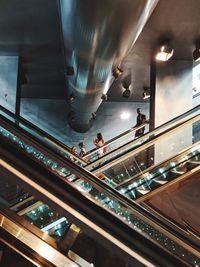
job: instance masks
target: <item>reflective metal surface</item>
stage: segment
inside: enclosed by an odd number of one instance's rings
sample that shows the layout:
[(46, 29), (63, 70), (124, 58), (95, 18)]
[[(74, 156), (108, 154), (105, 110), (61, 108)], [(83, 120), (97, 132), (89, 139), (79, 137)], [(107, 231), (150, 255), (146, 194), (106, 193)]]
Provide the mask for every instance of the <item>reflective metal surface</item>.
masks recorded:
[(4, 230), (6, 231), (15, 238), (27, 245), (29, 248), (37, 253), (41, 256), (46, 258), (48, 261), (56, 266), (61, 267), (65, 267), (67, 266), (72, 267), (79, 266), (73, 262), (46, 243), (36, 236), (28, 231), (24, 228), (20, 227), (20, 226), (1, 214), (0, 215), (0, 227)]
[[(144, 215), (132, 208), (134, 203), (130, 200), (125, 198), (116, 191), (99, 181), (92, 182), (92, 178), (83, 177), (80, 173), (82, 181), (76, 184), (71, 184), (74, 186), (88, 199), (99, 206), (103, 207), (115, 216), (119, 218), (129, 225), (130, 229), (132, 228), (141, 234), (162, 246), (165, 249), (174, 254), (182, 260), (195, 263), (197, 261), (196, 257), (199, 257), (199, 252), (195, 250), (181, 239), (176, 237), (176, 236), (148, 218), (148, 216)], [(29, 180), (30, 185), (36, 189), (37, 188), (47, 196), (49, 196), (49, 199), (55, 200), (55, 202), (68, 210), (73, 210), (73, 215), (78, 213), (77, 217), (89, 223), (89, 220), (73, 209), (72, 209), (65, 203), (37, 184), (36, 184), (31, 180), (18, 172), (19, 178), (27, 182)], [(5, 137), (4, 140), (9, 139), (18, 144), (22, 150), (26, 151), (27, 155), (37, 157), (41, 155), (39, 150), (36, 149), (36, 144), (32, 147), (6, 130), (0, 132)], [(56, 168), (58, 167), (52, 159), (51, 161), (48, 154), (48, 159), (43, 153), (43, 163), (53, 171), (52, 166)], [(136, 253), (128, 248), (128, 251), (124, 246), (124, 251), (135, 257), (142, 262), (145, 260), (139, 256), (141, 255), (131, 254)], [(103, 235), (106, 234), (104, 231), (90, 222), (92, 228), (96, 230)], [(119, 245), (121, 248), (122, 243), (109, 235), (109, 240), (114, 243)], [(15, 171), (13, 168), (1, 160), (1, 165), (11, 171)], [(84, 174), (89, 176), (89, 172)], [(28, 140), (23, 136), (27, 143)], [(63, 170), (65, 164), (63, 162)], [(62, 178), (64, 176), (60, 174)], [(66, 185), (67, 187), (67, 180)]]
[(68, 87), (71, 105), (71, 110), (69, 114), (69, 122), (72, 128), (80, 132), (84, 132), (89, 129), (95, 117), (95, 114), (102, 101), (101, 96), (107, 93), (112, 79), (112, 69), (116, 69), (120, 64), (122, 60), (136, 40), (143, 28), (147, 20), (158, 2), (158, 0), (102, 0), (104, 1), (96, 0), (60, 0), (60, 7), (65, 49), (68, 64), (73, 67), (74, 75), (68, 77)]

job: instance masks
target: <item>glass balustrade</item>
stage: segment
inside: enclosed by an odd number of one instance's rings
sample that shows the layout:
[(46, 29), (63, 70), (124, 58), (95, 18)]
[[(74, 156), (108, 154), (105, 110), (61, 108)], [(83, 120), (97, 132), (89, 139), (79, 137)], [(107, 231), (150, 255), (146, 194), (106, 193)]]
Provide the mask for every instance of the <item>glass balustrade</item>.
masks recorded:
[(170, 159), (170, 160), (150, 169), (141, 176), (140, 175), (116, 187), (119, 191), (134, 200), (138, 199), (143, 196), (164, 185), (170, 182), (187, 173), (187, 172), (200, 166), (200, 143), (194, 145), (179, 155)]
[[(132, 151), (117, 159), (110, 162), (109, 167), (106, 165), (100, 168), (101, 172), (102, 172), (106, 182), (111, 181), (110, 184), (113, 184), (114, 188), (118, 188), (129, 181), (129, 180), (133, 180), (138, 183), (143, 176), (147, 172), (154, 166), (156, 166), (164, 162), (170, 158), (175, 156), (194, 144), (197, 144), (200, 140), (200, 132), (197, 130), (200, 125), (200, 119), (187, 124), (166, 134), (155, 140), (149, 142), (145, 145), (138, 148)], [(98, 176), (98, 169), (96, 172)], [(159, 170), (162, 171), (162, 169)]]
[(91, 171), (95, 168), (99, 167), (122, 155), (148, 141), (173, 127), (185, 122), (190, 119), (199, 115), (200, 113), (200, 106), (198, 106), (193, 109), (172, 120), (152, 131), (148, 133), (137, 139), (135, 139), (135, 131), (141, 127), (133, 128), (110, 140), (101, 148), (104, 152), (100, 158), (98, 153), (99, 149), (95, 149), (88, 153), (84, 158), (80, 158), (80, 157), (71, 153), (70, 149), (65, 146), (59, 143), (50, 136), (46, 134), (41, 131), (34, 129), (34, 126), (24, 120), (20, 118), (16, 118), (10, 113), (1, 107), (0, 112), (1, 115), (16, 124), (21, 128), (47, 145), (63, 156), (84, 167)]
[[(172, 253), (183, 259), (186, 261), (192, 262), (193, 266), (198, 260), (198, 258), (178, 243), (167, 236), (161, 231), (157, 229), (155, 225), (146, 221), (143, 217), (141, 220), (141, 215), (131, 209), (127, 208), (120, 199), (119, 201), (102, 191), (98, 189), (90, 182), (81, 180), (77, 180), (77, 182), (73, 184), (77, 189), (94, 202), (98, 203), (102, 206), (108, 211), (119, 218), (132, 228), (149, 239), (149, 238), (156, 242)], [(43, 151), (41, 152), (36, 146), (30, 145), (27, 139), (23, 138), (17, 136), (9, 130), (9, 131), (3, 127), (0, 128), (0, 133), (3, 138), (6, 142), (8, 141), (23, 151), (28, 156), (34, 158), (37, 162), (41, 164), (50, 171), (61, 177), (66, 177), (69, 173), (65, 165), (59, 163), (54, 159), (53, 159)], [(36, 207), (36, 209), (32, 215), (37, 214), (39, 207)], [(45, 225), (41, 224), (41, 220), (37, 221), (44, 229)], [(48, 214), (47, 218), (49, 219), (52, 217)], [(30, 213), (28, 218), (31, 218)]]
[[(121, 256), (116, 254), (116, 252), (112, 251), (107, 247), (100, 243), (95, 238), (90, 236), (66, 218), (62, 216), (53, 208), (39, 200), (29, 192), (25, 191), (22, 187), (18, 185), (15, 177), (9, 172), (1, 167), (0, 170), (0, 215), (3, 210), (6, 214), (7, 209), (14, 213), (20, 220), (18, 223), (23, 222), (23, 226), (31, 232), (35, 234), (49, 244), (54, 247), (61, 253), (78, 263), (78, 266), (104, 266), (104, 264), (109, 263), (113, 267), (117, 261), (119, 267), (130, 266)], [(63, 262), (56, 266), (65, 266)], [(54, 257), (57, 257), (55, 253)]]
[(91, 170), (94, 168), (98, 167), (109, 162), (113, 159), (114, 159), (135, 148), (167, 131), (176, 126), (180, 125), (190, 119), (199, 115), (200, 113), (200, 106), (197, 106), (197, 107), (168, 122), (164, 124), (152, 131), (145, 134), (139, 138), (135, 139), (135, 133), (138, 129), (144, 127), (142, 126), (141, 126), (137, 128), (133, 128), (109, 141), (101, 148), (100, 149), (104, 151), (103, 155), (100, 159), (98, 156), (98, 149), (95, 150), (90, 153), (86, 156), (87, 160), (90, 164), (88, 169)]

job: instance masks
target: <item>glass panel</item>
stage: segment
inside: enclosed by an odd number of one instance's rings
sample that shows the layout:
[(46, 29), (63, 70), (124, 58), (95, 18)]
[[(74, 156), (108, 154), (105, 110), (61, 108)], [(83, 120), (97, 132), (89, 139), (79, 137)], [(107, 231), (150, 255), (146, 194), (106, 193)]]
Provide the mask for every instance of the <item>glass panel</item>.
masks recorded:
[[(188, 147), (197, 142), (200, 141), (200, 135), (198, 129), (200, 126), (200, 120), (194, 124), (183, 127), (166, 135), (162, 136), (162, 138), (156, 140), (152, 146), (151, 142), (150, 145), (147, 144), (144, 149), (140, 148), (137, 154), (137, 149), (131, 153), (129, 157), (122, 158), (119, 163), (119, 159), (115, 165), (112, 162), (109, 164), (109, 168), (104, 170), (103, 173), (107, 180), (111, 180), (117, 188), (130, 180), (133, 180), (140, 184), (140, 180), (146, 172), (149, 172), (151, 167), (155, 165), (156, 166), (164, 162), (170, 158), (175, 156)], [(161, 173), (162, 169), (159, 170)]]
[(0, 114), (4, 117), (16, 124), (16, 125), (30, 134), (34, 137), (39, 140), (44, 144), (51, 148), (52, 148), (57, 152), (64, 157), (69, 159), (81, 166), (85, 166), (86, 164), (86, 162), (78, 157), (78, 155), (75, 155), (71, 153), (71, 152), (67, 150), (67, 146), (66, 148), (64, 148), (55, 141), (51, 140), (51, 136), (43, 135), (41, 131), (40, 132), (31, 128), (31, 126), (28, 126), (27, 122), (23, 122), (23, 120), (21, 119), (16, 118), (11, 114), (8, 113), (1, 109), (0, 110)]
[[(124, 203), (111, 197), (103, 192), (108, 192), (102, 187), (103, 193), (102, 190), (97, 190), (95, 186), (88, 182), (77, 180), (73, 185), (87, 196), (87, 198), (91, 198), (92, 202), (97, 202), (108, 211), (119, 217), (123, 221), (131, 227), (147, 238), (150, 238), (157, 242), (161, 245), (166, 249), (180, 257), (191, 261), (195, 260), (195, 256), (190, 253), (184, 248), (161, 232), (156, 229), (155, 224), (154, 226), (149, 222), (148, 224), (143, 217), (141, 220), (141, 215), (133, 209), (128, 208)], [(54, 172), (58, 175), (62, 177), (68, 175), (69, 173), (65, 166), (59, 164), (59, 163), (47, 156), (37, 148), (30, 145), (23, 140), (7, 130), (1, 126), (0, 130), (0, 134), (14, 144), (24, 151), (29, 156), (33, 157), (38, 160), (39, 163), (45, 166), (49, 170)], [(133, 161), (137, 162), (136, 165), (140, 171), (146, 168), (145, 166), (140, 164), (140, 166), (136, 160)], [(144, 187), (137, 190), (139, 193), (143, 192), (147, 189)], [(147, 185), (149, 189), (149, 184), (147, 184)], [(184, 256), (187, 254), (187, 257)]]
[[(43, 203), (32, 209), (30, 203), (29, 211), (20, 216), (15, 209), (16, 214), (22, 218), (26, 221), (25, 225), (30, 231), (33, 224), (38, 230), (42, 231), (40, 236), (39, 231), (38, 233), (39, 237), (47, 242), (51, 241), (45, 236), (47, 235), (54, 239), (57, 245), (57, 249), (66, 256), (70, 257), (75, 252), (75, 259), (73, 256), (72, 260), (79, 260), (78, 262), (80, 266), (104, 266), (104, 264), (110, 264), (107, 266), (115, 266), (126, 267), (130, 267), (134, 265), (130, 264), (124, 259), (114, 251), (110, 251), (110, 249), (105, 246), (93, 237), (90, 236), (75, 225), (68, 221), (65, 217), (61, 217), (55, 210), (51, 209), (49, 205)], [(24, 192), (24, 190), (18, 186), (15, 182), (15, 178), (10, 174), (7, 180), (7, 187), (11, 190), (10, 193), (14, 193), (13, 195), (17, 196), (18, 191)], [(7, 211), (6, 199), (3, 200), (4, 193), (2, 194), (5, 188), (2, 188), (1, 193), (0, 203), (4, 206)], [(7, 171), (0, 168), (1, 172), (7, 173)], [(0, 182), (3, 182), (2, 178), (3, 176), (0, 177)], [(20, 207), (20, 202), (15, 201)], [(32, 194), (25, 192), (30, 196)], [(7, 193), (9, 191), (7, 188)], [(30, 225), (27, 223), (28, 221)], [(136, 262), (135, 260), (132, 261)]]
[[(139, 138), (135, 138), (135, 131), (136, 131), (144, 126), (136, 127), (138, 128), (133, 128), (126, 132), (120, 135), (106, 143), (102, 148), (99, 148), (104, 151), (103, 152), (101, 160), (99, 160), (98, 151), (98, 150), (93, 151), (90, 153), (88, 153), (87, 158), (89, 162), (94, 162), (98, 159), (98, 164), (97, 166), (95, 165), (91, 165), (91, 170), (93, 167), (102, 166), (100, 165), (104, 164), (112, 159), (114, 159), (119, 156), (142, 144), (148, 140), (149, 140), (153, 139), (151, 138), (157, 136), (175, 126), (186, 121), (194, 116), (198, 115), (200, 113), (200, 109), (198, 105), (196, 108), (182, 115), (150, 132), (144, 135)], [(121, 148), (120, 151), (116, 149)], [(127, 147), (126, 144), (130, 144)]]
[[(99, 167), (108, 162), (112, 159), (112, 160), (139, 146), (140, 145), (167, 130), (176, 125), (186, 121), (194, 116), (197, 116), (200, 112), (199, 105), (191, 111), (189, 111), (173, 120), (159, 127), (153, 131), (144, 135), (137, 139), (135, 139), (135, 131), (144, 126), (142, 126), (135, 128), (131, 129), (128, 131), (120, 135), (106, 143), (100, 150), (104, 153), (100, 153), (98, 149), (95, 150), (90, 153), (88, 153), (85, 157), (81, 158), (76, 154), (72, 153), (66, 147), (66, 149), (62, 147), (50, 138), (52, 137), (43, 135), (39, 132), (27, 125), (25, 121), (24, 122), (20, 119), (13, 118), (11, 114), (6, 113), (6, 111), (2, 109), (0, 110), (0, 114), (12, 121), (18, 124), (18, 126), (22, 128), (29, 133), (44, 143), (52, 148), (60, 154), (76, 163), (81, 166), (85, 166), (89, 163), (88, 169), (92, 170), (95, 168)], [(101, 160), (99, 156), (101, 154)]]

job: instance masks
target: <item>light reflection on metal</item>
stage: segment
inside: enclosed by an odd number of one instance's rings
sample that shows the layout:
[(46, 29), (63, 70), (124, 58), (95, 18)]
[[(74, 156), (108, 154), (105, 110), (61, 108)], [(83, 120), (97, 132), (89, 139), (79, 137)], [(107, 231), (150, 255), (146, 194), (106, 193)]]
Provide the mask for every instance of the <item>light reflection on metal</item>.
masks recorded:
[[(56, 266), (61, 267), (66, 266), (73, 267), (77, 267), (78, 265), (70, 260), (70, 259), (63, 255), (53, 247), (46, 243), (40, 238), (35, 235), (28, 230), (6, 217), (1, 214), (0, 215), (0, 222), (1, 230), (4, 231), (8, 232), (13, 238), (13, 239), (17, 239), (34, 252), (38, 253), (40, 255), (44, 258), (50, 263)], [(50, 237), (49, 240), (51, 239)]]
[(69, 116), (69, 122), (72, 128), (80, 132), (84, 132), (89, 129), (93, 122), (92, 113), (96, 112), (102, 101), (101, 96), (107, 93), (113, 78), (112, 74), (112, 70), (120, 67), (121, 62), (137, 39), (145, 24), (158, 2), (158, 0), (118, 0), (114, 1), (106, 0), (72, 0), (60, 0), (62, 28), (65, 48), (66, 58), (68, 65), (73, 67), (74, 71), (74, 75), (68, 77), (68, 88), (69, 96), (72, 92), (75, 96), (75, 101), (70, 103), (71, 109)]

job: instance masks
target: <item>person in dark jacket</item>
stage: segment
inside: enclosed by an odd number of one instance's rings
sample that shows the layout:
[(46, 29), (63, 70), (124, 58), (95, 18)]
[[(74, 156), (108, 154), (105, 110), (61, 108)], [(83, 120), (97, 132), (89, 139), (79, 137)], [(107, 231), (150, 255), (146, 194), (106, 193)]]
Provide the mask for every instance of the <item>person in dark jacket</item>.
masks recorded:
[[(135, 127), (138, 127), (142, 125), (147, 122), (146, 117), (146, 115), (144, 114), (142, 114), (141, 108), (137, 108), (137, 114), (138, 114), (137, 116), (136, 123)], [(142, 127), (135, 132), (135, 137), (139, 137), (144, 134), (145, 129), (145, 125), (144, 127)]]

